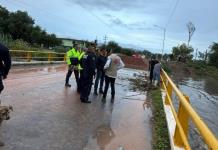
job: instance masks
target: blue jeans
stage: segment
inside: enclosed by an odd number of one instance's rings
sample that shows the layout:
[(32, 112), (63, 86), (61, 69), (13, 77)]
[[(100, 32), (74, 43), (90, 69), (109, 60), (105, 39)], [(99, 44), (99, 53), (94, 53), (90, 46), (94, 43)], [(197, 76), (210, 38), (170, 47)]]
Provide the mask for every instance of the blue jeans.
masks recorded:
[(160, 73), (156, 72), (153, 72), (153, 80), (157, 80), (159, 84), (160, 80)]
[(100, 84), (99, 91), (104, 91), (102, 90), (103, 86), (105, 77), (105, 72), (102, 70), (97, 70), (97, 74), (94, 87), (95, 92), (97, 92), (99, 81), (100, 79)]

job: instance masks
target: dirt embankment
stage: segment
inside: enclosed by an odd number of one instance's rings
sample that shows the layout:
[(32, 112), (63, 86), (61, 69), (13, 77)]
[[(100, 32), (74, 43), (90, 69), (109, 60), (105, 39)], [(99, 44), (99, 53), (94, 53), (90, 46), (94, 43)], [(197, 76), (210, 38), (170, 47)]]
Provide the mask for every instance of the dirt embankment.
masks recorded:
[(192, 76), (193, 77), (197, 75), (195, 69), (190, 67), (185, 63), (179, 62), (169, 62), (165, 64), (170, 71), (171, 73), (171, 77), (172, 75), (174, 79), (177, 80), (183, 79), (184, 77), (188, 77)]
[(125, 65), (125, 67), (134, 69), (147, 70), (148, 68), (148, 61), (143, 59), (144, 58), (137, 58), (130, 56), (120, 56)]

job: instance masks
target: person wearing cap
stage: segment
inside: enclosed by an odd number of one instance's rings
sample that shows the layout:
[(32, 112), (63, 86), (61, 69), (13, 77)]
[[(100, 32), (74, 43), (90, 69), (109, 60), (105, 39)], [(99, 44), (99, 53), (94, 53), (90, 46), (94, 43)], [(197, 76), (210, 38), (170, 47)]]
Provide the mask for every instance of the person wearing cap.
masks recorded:
[(100, 81), (99, 93), (103, 94), (103, 87), (105, 75), (104, 66), (107, 60), (107, 52), (105, 48), (103, 48), (100, 50), (100, 54), (97, 58), (96, 64), (97, 72), (97, 73), (94, 86), (94, 94), (97, 95), (98, 95), (97, 91), (98, 89), (99, 79)]
[(93, 81), (93, 77), (94, 79), (96, 72), (95, 74), (96, 66), (96, 62), (95, 47), (92, 45), (90, 45), (86, 53), (83, 57), (83, 70), (81, 76), (81, 86), (80, 84), (81, 88), (80, 99), (82, 103), (91, 103), (91, 101), (89, 101), (89, 96), (90, 94)]
[(79, 65), (78, 61), (79, 61), (78, 59), (80, 54), (78, 50), (78, 46), (75, 42), (74, 47), (75, 48), (70, 49), (67, 53), (67, 57), (68, 71), (66, 76), (65, 85), (67, 87), (71, 87), (70, 83), (69, 85), (69, 80), (72, 74), (73, 71), (76, 79), (77, 86), (79, 82), (79, 78), (78, 63)]
[(104, 67), (105, 71), (105, 86), (103, 95), (102, 102), (105, 102), (106, 98), (109, 85), (110, 83), (111, 87), (111, 103), (115, 102), (114, 101), (115, 93), (115, 82), (117, 75), (117, 71), (125, 66), (123, 62), (120, 57), (116, 54), (112, 54), (112, 51), (109, 52), (110, 55), (109, 55), (106, 63)]

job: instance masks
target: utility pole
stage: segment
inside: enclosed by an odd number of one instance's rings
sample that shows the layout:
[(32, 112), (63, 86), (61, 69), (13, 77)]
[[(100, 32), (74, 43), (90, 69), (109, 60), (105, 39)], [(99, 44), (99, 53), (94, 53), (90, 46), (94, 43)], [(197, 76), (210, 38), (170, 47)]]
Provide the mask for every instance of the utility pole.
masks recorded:
[(105, 34), (104, 39), (104, 44), (106, 45), (107, 44), (107, 40), (108, 38)]
[(165, 27), (157, 26), (159, 25), (154, 25), (154, 27), (156, 27), (162, 30), (163, 30), (163, 39), (162, 52), (161, 60), (163, 60), (163, 56), (165, 45), (165, 40), (166, 32), (166, 28)]

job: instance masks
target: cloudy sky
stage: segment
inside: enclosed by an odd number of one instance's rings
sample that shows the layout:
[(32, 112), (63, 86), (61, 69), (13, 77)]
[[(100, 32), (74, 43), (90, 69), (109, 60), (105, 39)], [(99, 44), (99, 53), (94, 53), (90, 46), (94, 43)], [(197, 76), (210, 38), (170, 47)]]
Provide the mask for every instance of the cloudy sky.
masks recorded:
[(186, 25), (189, 21), (193, 22), (196, 27), (196, 30), (191, 40), (191, 44), (194, 48), (204, 52), (212, 42), (218, 42), (218, 20), (217, 16), (218, 12), (217, 8), (218, 4), (218, 0), (184, 0), (36, 0), (0, 0), (0, 4), (11, 11), (21, 10), (26, 11), (35, 19), (35, 23), (41, 26), (49, 32), (56, 33), (60, 37), (64, 37), (88, 40), (93, 40), (97, 37), (99, 42), (103, 43), (105, 34), (108, 40), (113, 40), (126, 47), (130, 47), (138, 49), (147, 49), (156, 53), (161, 53), (163, 36), (163, 29), (153, 26), (156, 25), (166, 28), (166, 35), (165, 48), (164, 52), (170, 53), (172, 47), (187, 41), (188, 39), (188, 33)]

